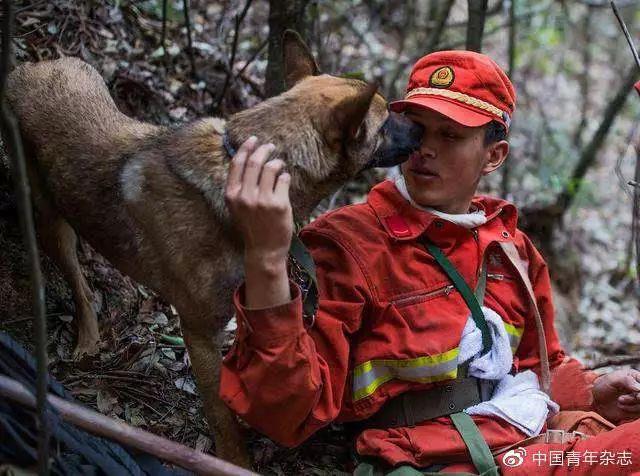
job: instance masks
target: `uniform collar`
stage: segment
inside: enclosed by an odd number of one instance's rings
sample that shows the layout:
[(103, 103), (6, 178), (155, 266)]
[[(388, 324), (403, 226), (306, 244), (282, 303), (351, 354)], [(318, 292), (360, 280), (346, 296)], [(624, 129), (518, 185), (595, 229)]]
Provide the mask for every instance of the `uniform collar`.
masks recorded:
[[(429, 229), (433, 225), (443, 221), (432, 213), (415, 208), (405, 199), (401, 195), (391, 180), (386, 180), (370, 190), (367, 201), (374, 211), (386, 232), (392, 237), (399, 240), (411, 240), (415, 239)], [(510, 236), (515, 236), (517, 221), (517, 211), (515, 206), (509, 202), (498, 198), (480, 195), (472, 199), (472, 204), (485, 212), (487, 223), (478, 227), (481, 230), (487, 229), (496, 234), (495, 241), (503, 241)], [(503, 226), (486, 226), (498, 219)], [(502, 232), (498, 232), (499, 228), (507, 232), (507, 236)]]

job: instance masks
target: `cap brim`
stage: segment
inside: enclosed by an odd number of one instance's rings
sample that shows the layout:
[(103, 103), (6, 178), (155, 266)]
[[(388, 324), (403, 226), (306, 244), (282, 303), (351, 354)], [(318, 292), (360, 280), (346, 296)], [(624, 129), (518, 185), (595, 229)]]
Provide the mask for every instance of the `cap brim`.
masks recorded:
[(481, 113), (459, 104), (446, 99), (430, 96), (417, 96), (409, 99), (394, 101), (389, 104), (390, 109), (395, 112), (401, 112), (405, 111), (407, 107), (422, 108), (429, 109), (444, 115), (457, 122), (465, 126), (472, 127), (478, 127), (486, 124), (493, 120), (502, 121), (493, 115)]

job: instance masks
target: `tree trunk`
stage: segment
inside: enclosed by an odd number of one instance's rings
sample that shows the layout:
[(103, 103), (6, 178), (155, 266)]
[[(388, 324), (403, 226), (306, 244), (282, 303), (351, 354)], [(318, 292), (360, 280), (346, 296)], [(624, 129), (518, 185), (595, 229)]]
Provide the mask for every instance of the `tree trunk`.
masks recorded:
[(286, 29), (291, 29), (296, 31), (306, 40), (308, 30), (305, 17), (305, 10), (310, 0), (271, 0), (269, 14), (268, 62), (266, 72), (265, 92), (267, 97), (271, 97), (279, 94), (284, 91), (284, 73), (281, 42), (283, 34)]
[(486, 14), (487, 12), (488, 0), (468, 0), (468, 18), (466, 44), (466, 49), (470, 51), (481, 52), (482, 41)]
[(441, 4), (439, 10), (437, 10), (437, 17), (433, 17), (435, 18), (433, 29), (428, 36), (426, 43), (426, 53), (436, 51), (449, 16), (455, 0), (447, 0)]

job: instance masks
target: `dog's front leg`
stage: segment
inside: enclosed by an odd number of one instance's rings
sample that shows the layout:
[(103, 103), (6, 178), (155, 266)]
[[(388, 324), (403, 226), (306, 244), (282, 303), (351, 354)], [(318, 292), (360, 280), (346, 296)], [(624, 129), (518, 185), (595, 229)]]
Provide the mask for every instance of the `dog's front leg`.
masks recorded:
[(251, 464), (242, 430), (235, 416), (219, 397), (220, 372), (222, 359), (217, 336), (213, 329), (217, 328), (212, 319), (201, 316), (192, 316), (191, 319), (185, 315), (181, 314), (181, 324), (186, 345), (191, 361), (199, 392), (203, 401), (204, 411), (215, 441), (216, 453), (218, 457), (235, 464), (249, 469)]

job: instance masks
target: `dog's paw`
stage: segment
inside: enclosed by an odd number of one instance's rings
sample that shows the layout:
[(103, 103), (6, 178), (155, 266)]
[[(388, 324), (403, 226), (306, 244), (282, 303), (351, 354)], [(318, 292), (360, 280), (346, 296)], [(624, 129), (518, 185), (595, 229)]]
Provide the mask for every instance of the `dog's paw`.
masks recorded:
[(77, 361), (81, 360), (86, 357), (94, 356), (98, 353), (99, 349), (99, 338), (90, 338), (84, 339), (80, 338), (76, 347), (73, 353), (73, 360)]

